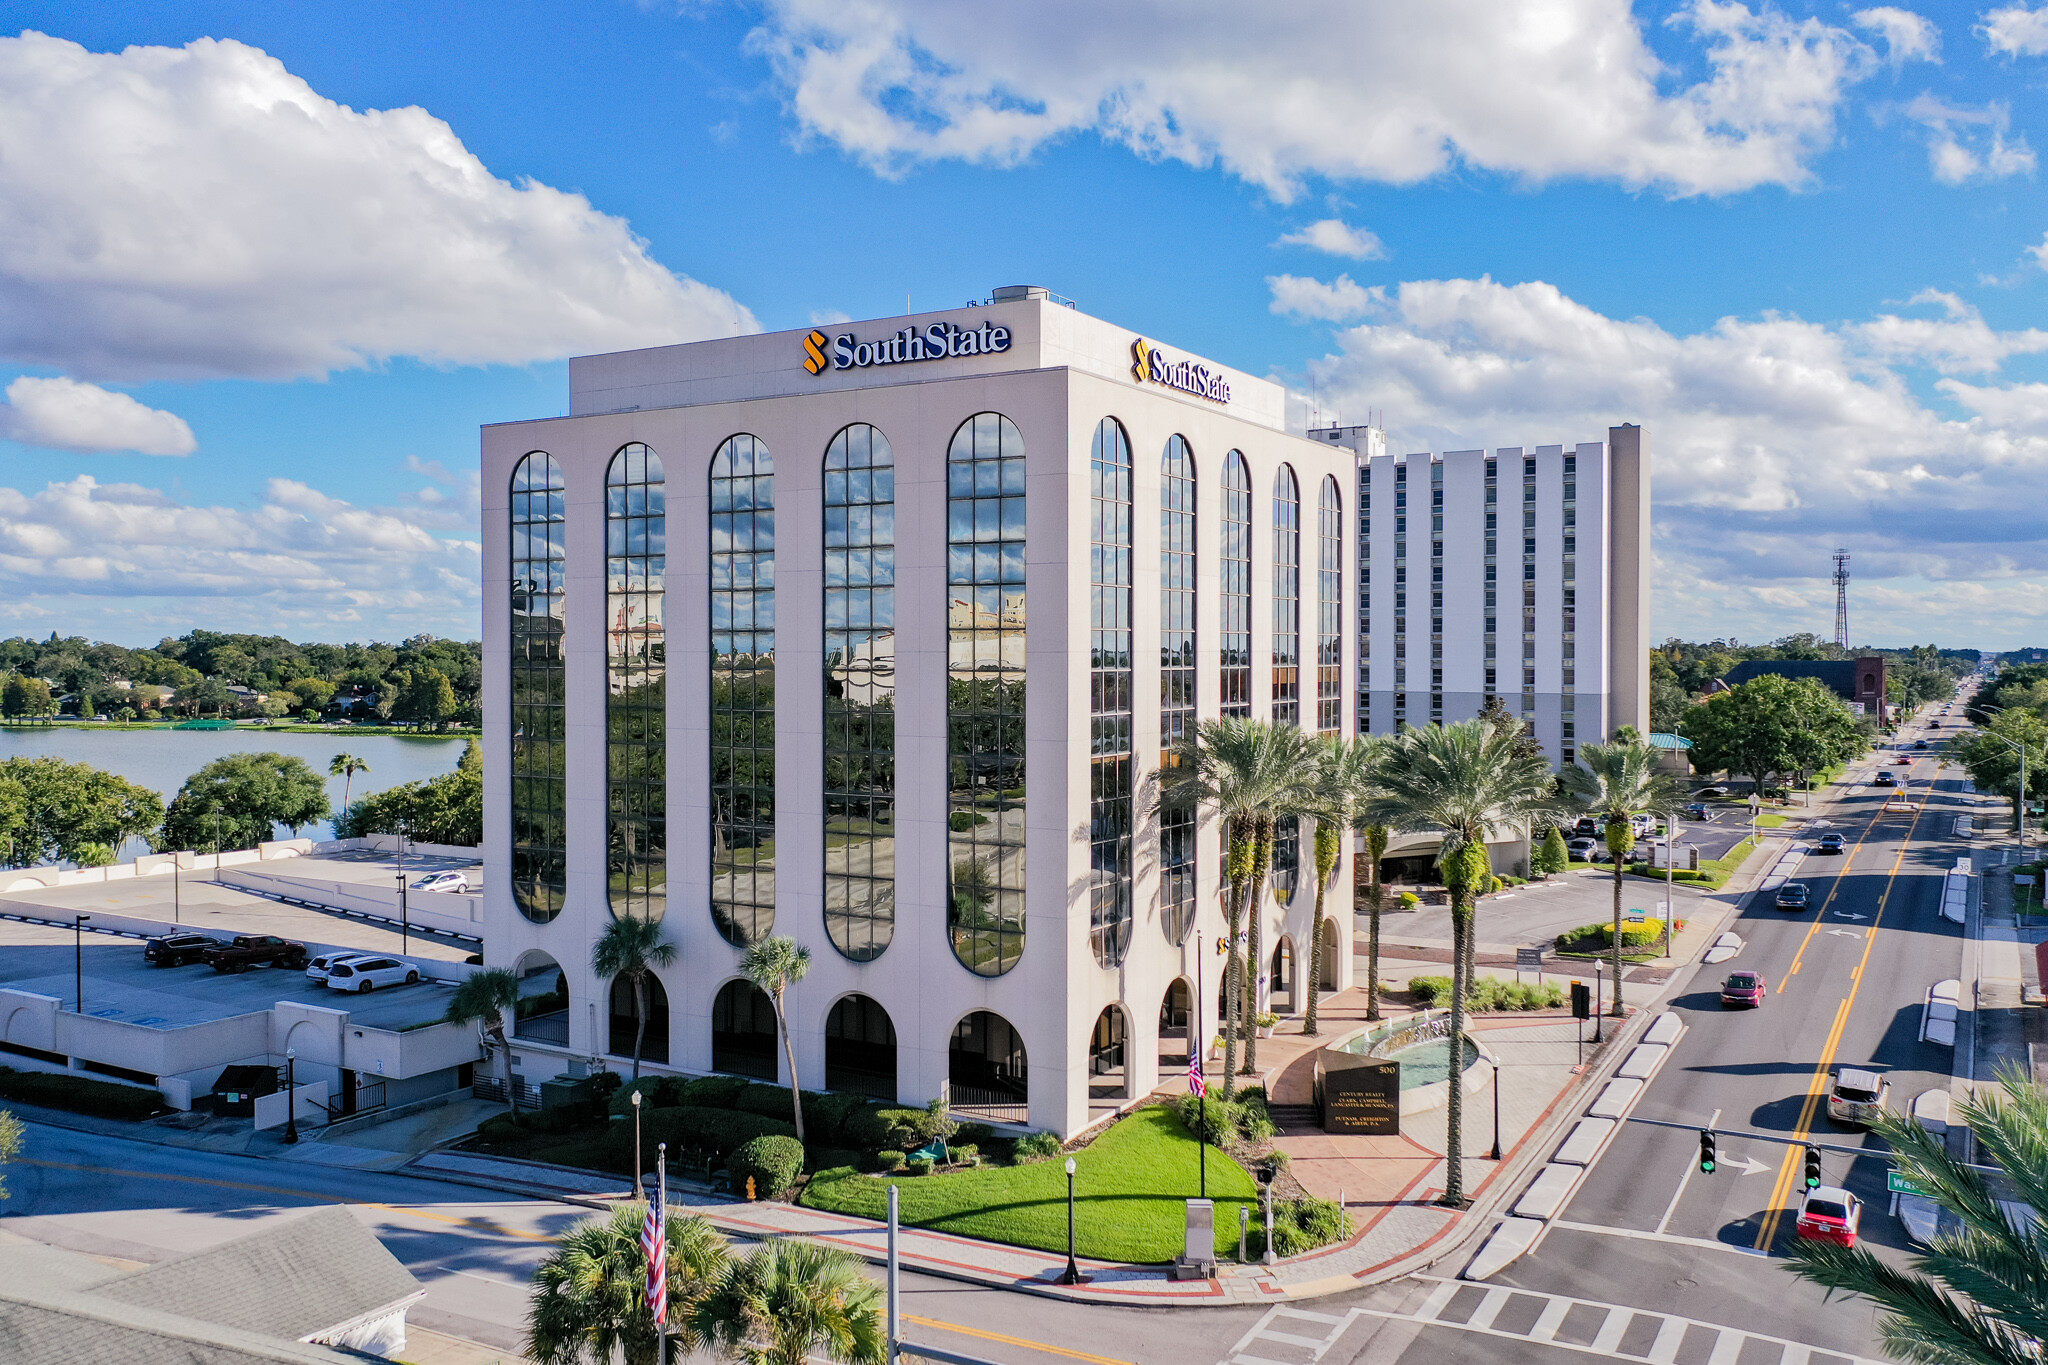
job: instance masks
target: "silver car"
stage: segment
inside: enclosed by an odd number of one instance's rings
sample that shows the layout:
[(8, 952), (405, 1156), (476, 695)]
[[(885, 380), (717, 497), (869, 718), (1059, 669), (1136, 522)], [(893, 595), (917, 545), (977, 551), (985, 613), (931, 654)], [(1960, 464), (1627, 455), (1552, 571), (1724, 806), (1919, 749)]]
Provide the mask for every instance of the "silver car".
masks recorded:
[(1887, 1105), (1889, 1098), (1889, 1083), (1876, 1072), (1862, 1068), (1842, 1067), (1837, 1072), (1827, 1100), (1827, 1111), (1830, 1119), (1846, 1124), (1867, 1125)]
[(325, 983), (328, 979), (330, 972), (339, 965), (369, 955), (358, 950), (326, 953), (313, 958), (307, 965), (305, 973), (308, 979), (316, 983)]

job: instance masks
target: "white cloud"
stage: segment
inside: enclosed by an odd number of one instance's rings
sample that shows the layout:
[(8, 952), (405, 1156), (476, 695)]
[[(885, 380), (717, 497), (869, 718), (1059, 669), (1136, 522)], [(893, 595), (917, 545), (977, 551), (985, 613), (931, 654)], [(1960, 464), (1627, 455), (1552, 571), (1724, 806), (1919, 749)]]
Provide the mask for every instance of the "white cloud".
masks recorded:
[(755, 330), (755, 318), (727, 294), (663, 268), (621, 219), (598, 212), (583, 197), (528, 180), (515, 185), (492, 175), (444, 122), (415, 107), (357, 112), (321, 96), (274, 58), (238, 42), (200, 39), (182, 48), (138, 46), (107, 54), (31, 31), (0, 42), (0, 128), (6, 129), (6, 156), (0, 156), (0, 357), (96, 377), (306, 377), (408, 355), (443, 364), (512, 363)]
[(1888, 62), (1896, 67), (1913, 60), (1939, 61), (1940, 31), (1931, 21), (1916, 13), (1892, 6), (1880, 6), (1855, 12), (1851, 17), (1856, 26), (1880, 35), (1886, 43)]
[(826, 309), (813, 309), (808, 316), (809, 324), (814, 327), (834, 326), (852, 321), (851, 315), (841, 310), (828, 308)]
[(2032, 10), (2024, 4), (2016, 4), (1992, 10), (1983, 15), (1983, 23), (1975, 30), (1984, 40), (1990, 51), (2011, 56), (2035, 56), (2048, 54), (2048, 6)]
[[(433, 528), (453, 520), (432, 511), (358, 507), (293, 480), (271, 479), (255, 509), (189, 505), (155, 489), (80, 476), (31, 493), (0, 486), (0, 597), (63, 617), (75, 606), (97, 612), (133, 638), (147, 637), (134, 623), (165, 607), (164, 619), (207, 615), (206, 600), (220, 603), (214, 618), (245, 622), (255, 617), (320, 626), (369, 627), (372, 633), (409, 635), (423, 628), (473, 638), (480, 597), (480, 544), (472, 537), (436, 535)], [(474, 516), (460, 519), (474, 537)]]
[(1309, 176), (1411, 183), (1462, 165), (1533, 181), (1582, 176), (1689, 196), (1808, 182), (1810, 158), (1832, 142), (1845, 88), (1877, 69), (1876, 53), (1842, 27), (1722, 0), (1691, 0), (1670, 20), (1707, 74), (1681, 86), (1650, 49), (1627, 0), (1533, 0), (1505, 8), (1490, 0), (1447, 0), (1431, 5), (1363, 5), (1340, 0), (1277, 0), (1254, 9), (1145, 0), (1119, 5), (1057, 0), (1026, 6), (959, 5), (951, 0), (766, 0), (768, 15), (749, 43), (773, 63), (799, 125), (887, 174), (933, 158), (1012, 164), (1058, 138), (1089, 131), (1148, 156), (1221, 166), (1285, 199)]
[(2031, 511), (2048, 497), (2048, 385), (1938, 381), (1954, 416), (1921, 403), (1894, 364), (1994, 370), (1999, 356), (2048, 348), (2040, 333), (1992, 333), (1962, 301), (1924, 295), (1948, 314), (1920, 328), (1912, 317), (1829, 324), (1778, 315), (1723, 319), (1693, 334), (1674, 334), (1648, 320), (1609, 318), (1539, 281), (1508, 286), (1486, 278), (1410, 282), (1378, 292), (1369, 321), (1339, 334), (1340, 351), (1311, 366), (1323, 403), (1349, 413), (1384, 408), (1394, 449), (1460, 449), (1600, 439), (1610, 424), (1642, 422), (1655, 455), (1657, 629), (1759, 638), (1828, 625), (1826, 551), (1841, 543), (1856, 553), (1862, 592), (1882, 580), (1901, 594), (1882, 620), (1860, 616), (1858, 637), (1979, 643), (2048, 631), (2048, 552)]
[(2036, 157), (2023, 135), (2007, 140), (2010, 123), (2010, 107), (1994, 100), (1981, 108), (1952, 105), (1930, 94), (1922, 94), (1906, 106), (1905, 114), (1928, 129), (1929, 161), (1936, 180), (1955, 186), (1975, 180), (1998, 179), (2036, 170)]
[(1388, 254), (1381, 239), (1370, 230), (1350, 225), (1339, 219), (1324, 219), (1282, 236), (1275, 242), (1275, 246), (1299, 245), (1328, 254), (1362, 260), (1385, 259)]
[(29, 445), (81, 452), (130, 451), (151, 455), (184, 456), (198, 447), (189, 425), (174, 413), (150, 408), (129, 395), (63, 377), (47, 378), (20, 376), (7, 385), (5, 406), (0, 406), (0, 437)]
[(1266, 277), (1272, 296), (1270, 311), (1277, 314), (1330, 321), (1347, 321), (1375, 312), (1383, 301), (1379, 289), (1359, 286), (1346, 275), (1341, 275), (1333, 282), (1326, 284), (1313, 278), (1281, 275)]

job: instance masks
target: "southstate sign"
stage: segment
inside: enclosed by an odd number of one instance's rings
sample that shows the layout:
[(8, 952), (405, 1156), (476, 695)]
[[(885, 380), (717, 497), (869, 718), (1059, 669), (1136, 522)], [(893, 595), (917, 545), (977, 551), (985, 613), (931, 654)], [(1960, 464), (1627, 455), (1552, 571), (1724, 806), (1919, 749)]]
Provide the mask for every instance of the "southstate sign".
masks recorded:
[(1131, 341), (1131, 372), (1139, 382), (1156, 384), (1220, 404), (1230, 403), (1230, 387), (1223, 374), (1191, 360), (1173, 360), (1141, 337)]
[(1013, 338), (1009, 328), (986, 321), (972, 329), (948, 322), (935, 323), (923, 328), (907, 327), (882, 338), (863, 341), (850, 332), (831, 337), (817, 329), (803, 337), (803, 367), (814, 377), (827, 369), (844, 370), (948, 358), (1002, 353), (1009, 349)]

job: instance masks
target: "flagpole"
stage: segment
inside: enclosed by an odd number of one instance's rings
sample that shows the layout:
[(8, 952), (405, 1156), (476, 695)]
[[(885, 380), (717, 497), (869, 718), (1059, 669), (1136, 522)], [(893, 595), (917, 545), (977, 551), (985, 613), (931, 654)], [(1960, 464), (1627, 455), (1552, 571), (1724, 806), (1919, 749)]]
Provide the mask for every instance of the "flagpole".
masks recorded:
[[(1201, 1011), (1204, 998), (1202, 965), (1203, 947), (1202, 935), (1197, 930), (1195, 962), (1196, 973), (1195, 998), (1190, 1014), (1189, 1037), (1191, 1064), (1199, 1071), (1202, 1065), (1202, 1053), (1201, 1036), (1206, 1032), (1202, 1027)], [(1206, 1166), (1207, 1122), (1206, 1085), (1197, 1096), (1198, 1112), (1198, 1137), (1200, 1197), (1206, 1199)]]
[(666, 1277), (666, 1190), (665, 1157), (666, 1143), (658, 1143), (657, 1154), (657, 1184), (658, 1236), (662, 1239), (663, 1249), (662, 1263), (663, 1283), (661, 1296), (663, 1312), (657, 1320), (657, 1365), (668, 1365), (666, 1322), (667, 1297), (665, 1281)]

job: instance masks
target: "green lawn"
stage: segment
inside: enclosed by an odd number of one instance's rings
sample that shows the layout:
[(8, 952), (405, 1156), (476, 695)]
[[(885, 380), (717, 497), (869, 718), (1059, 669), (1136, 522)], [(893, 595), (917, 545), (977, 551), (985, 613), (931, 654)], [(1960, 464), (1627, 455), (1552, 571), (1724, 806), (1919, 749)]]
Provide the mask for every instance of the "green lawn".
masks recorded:
[[(1100, 1259), (1144, 1263), (1167, 1262), (1182, 1253), (1185, 1227), (1184, 1199), (1198, 1195), (1197, 1145), (1167, 1108), (1153, 1105), (1123, 1119), (1076, 1155), (1076, 1235), (1079, 1254)], [(1066, 1180), (1063, 1161), (1053, 1160), (925, 1177), (872, 1177), (841, 1168), (814, 1176), (801, 1201), (808, 1206), (879, 1220), (886, 1217), (887, 1185), (900, 1185), (900, 1215), (904, 1224), (1054, 1252), (1066, 1250)], [(1212, 1145), (1207, 1154), (1208, 1192), (1214, 1201), (1218, 1248), (1235, 1245), (1239, 1203), (1251, 1206), (1256, 1220), (1256, 1181), (1240, 1166)]]

